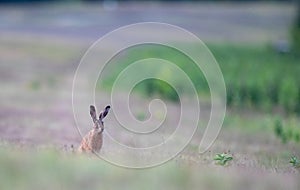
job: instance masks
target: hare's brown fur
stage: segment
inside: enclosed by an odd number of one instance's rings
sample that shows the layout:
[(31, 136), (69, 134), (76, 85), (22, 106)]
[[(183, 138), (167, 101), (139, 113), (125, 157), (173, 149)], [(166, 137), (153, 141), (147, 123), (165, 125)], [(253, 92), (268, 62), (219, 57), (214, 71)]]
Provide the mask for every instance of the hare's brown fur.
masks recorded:
[(79, 147), (79, 152), (99, 152), (102, 146), (103, 142), (103, 136), (102, 132), (98, 131), (95, 129), (94, 129), (90, 131), (89, 132), (86, 136), (84, 136), (81, 143)]
[(107, 114), (110, 108), (110, 106), (106, 106), (105, 110), (104, 111), (100, 113), (99, 118), (98, 120), (96, 116), (96, 111), (94, 106), (90, 106), (90, 113), (94, 123), (94, 128), (85, 136), (84, 136), (78, 149), (79, 152), (99, 152), (102, 146), (103, 142), (103, 134), (104, 126), (103, 119)]

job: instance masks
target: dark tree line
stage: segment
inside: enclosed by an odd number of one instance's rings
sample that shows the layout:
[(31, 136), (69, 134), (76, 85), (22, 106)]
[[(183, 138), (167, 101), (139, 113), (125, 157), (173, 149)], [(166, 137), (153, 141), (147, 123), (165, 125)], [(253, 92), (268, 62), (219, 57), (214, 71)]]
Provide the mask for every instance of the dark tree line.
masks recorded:
[(297, 11), (296, 16), (296, 17), (293, 28), (292, 29), (292, 42), (294, 50), (296, 50), (296, 52), (300, 53), (300, 0), (296, 0)]

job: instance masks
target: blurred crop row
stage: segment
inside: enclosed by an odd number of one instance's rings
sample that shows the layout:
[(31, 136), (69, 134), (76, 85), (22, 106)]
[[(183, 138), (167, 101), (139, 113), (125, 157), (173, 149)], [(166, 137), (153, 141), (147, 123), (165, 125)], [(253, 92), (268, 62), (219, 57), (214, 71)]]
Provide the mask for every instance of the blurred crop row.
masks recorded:
[[(228, 106), (259, 109), (265, 111), (280, 110), (287, 113), (300, 113), (300, 79), (299, 74), (300, 72), (299, 55), (292, 53), (281, 54), (276, 51), (270, 46), (252, 46), (230, 45), (208, 45), (214, 55), (223, 73), (226, 85), (226, 89), (227, 93), (226, 97)], [(165, 47), (152, 47), (151, 44), (146, 46), (133, 48), (126, 51), (126, 56), (116, 57), (118, 64), (110, 64), (110, 74), (104, 78), (104, 83), (107, 87), (111, 87), (117, 76), (124, 68), (135, 61), (142, 59), (153, 57), (168, 60), (174, 63), (182, 69), (190, 78), (201, 97), (206, 98), (209, 94), (209, 88), (202, 72), (189, 58), (173, 49)], [(163, 81), (155, 79), (149, 79), (142, 82), (136, 86), (136, 90), (150, 96), (156, 95), (174, 101), (179, 101), (178, 94), (170, 85)], [(163, 67), (157, 69), (157, 78), (161, 77), (168, 78), (175, 78), (179, 89), (184, 89), (186, 84), (176, 76), (172, 75), (167, 68)]]
[(231, 48), (216, 48), (214, 52), (218, 60), (223, 71), (227, 89), (227, 104), (231, 106), (250, 106), (267, 110), (278, 107), (287, 112), (300, 112), (300, 83), (298, 75), (300, 71), (300, 66), (298, 62), (299, 56), (296, 54), (281, 54), (275, 51), (270, 47), (249, 47), (245, 48), (239, 47), (233, 47)]

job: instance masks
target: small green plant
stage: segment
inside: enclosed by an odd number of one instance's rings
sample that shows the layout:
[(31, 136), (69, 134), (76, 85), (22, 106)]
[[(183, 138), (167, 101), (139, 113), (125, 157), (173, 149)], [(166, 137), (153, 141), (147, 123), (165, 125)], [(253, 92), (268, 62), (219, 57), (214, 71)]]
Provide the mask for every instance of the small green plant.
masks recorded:
[(41, 82), (37, 80), (33, 80), (35, 81), (31, 81), (28, 86), (29, 86), (30, 89), (34, 91), (40, 90), (41, 86)]
[(290, 162), (292, 166), (297, 168), (300, 167), (300, 161), (296, 156), (292, 156), (289, 162), (289, 164)]
[(229, 161), (233, 160), (233, 159), (232, 155), (225, 153), (221, 153), (223, 154), (217, 154), (214, 158), (214, 159), (218, 165), (220, 165), (225, 166)]

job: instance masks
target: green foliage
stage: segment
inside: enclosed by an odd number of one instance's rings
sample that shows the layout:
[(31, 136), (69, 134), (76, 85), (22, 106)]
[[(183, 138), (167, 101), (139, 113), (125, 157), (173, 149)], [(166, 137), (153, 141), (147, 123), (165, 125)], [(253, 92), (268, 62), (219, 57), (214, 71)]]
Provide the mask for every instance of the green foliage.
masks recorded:
[(281, 139), (282, 143), (286, 143), (287, 142), (287, 138), (283, 130), (283, 125), (281, 120), (280, 119), (276, 119), (274, 126), (274, 129), (275, 135)]
[(293, 141), (297, 143), (300, 142), (300, 128), (298, 124), (297, 126), (297, 122), (296, 119), (292, 118), (291, 118), (287, 121), (284, 123), (281, 119), (277, 118), (274, 123), (274, 132), (275, 134), (284, 144), (290, 141)]
[(300, 167), (300, 161), (296, 156), (292, 156), (289, 162), (289, 164), (290, 162), (292, 166), (297, 168)]
[(279, 104), (286, 110), (293, 112), (291, 111), (296, 111), (297, 106), (299, 99), (298, 101), (299, 95), (299, 90), (296, 81), (289, 78), (286, 78), (282, 80), (279, 91)]
[(229, 106), (248, 107), (255, 107), (267, 111), (279, 105), (287, 112), (299, 112), (300, 98), (300, 86), (298, 85), (300, 82), (298, 75), (300, 72), (300, 65), (299, 65), (296, 57), (289, 55), (279, 54), (267, 47), (235, 46), (230, 46), (220, 45), (216, 46), (212, 45), (210, 49), (217, 59), (223, 73), (226, 85), (227, 93), (227, 103)]
[(144, 112), (140, 112), (136, 114), (136, 118), (141, 121), (144, 121), (146, 118), (146, 116)]
[(214, 158), (214, 159), (218, 165), (220, 165), (225, 166), (229, 161), (233, 160), (233, 159), (232, 155), (225, 153), (221, 153), (223, 154), (217, 154)]
[[(300, 68), (299, 59), (291, 54), (279, 54), (272, 49), (264, 46), (219, 45), (208, 45), (219, 64), (225, 80), (227, 95), (227, 105), (237, 107), (247, 107), (256, 108), (267, 111), (279, 106), (289, 113), (300, 113), (300, 76), (299, 78)], [(110, 73), (104, 78), (103, 83), (107, 87), (111, 87), (119, 73), (129, 65), (138, 60), (149, 58), (158, 58), (166, 60), (176, 64), (180, 68), (189, 76), (199, 94), (209, 96), (209, 90), (207, 82), (202, 72), (193, 61), (183, 54), (173, 49), (162, 46), (145, 45), (131, 48), (119, 55), (115, 57), (116, 62), (107, 66), (108, 72), (103, 73)], [(175, 101), (179, 100), (175, 90), (162, 81), (149, 79), (142, 84), (141, 92), (150, 96), (159, 95), (163, 98), (169, 99)], [(175, 76), (163, 67), (157, 68), (157, 78), (175, 78), (178, 85), (183, 89), (185, 85), (178, 76)]]
[[(151, 58), (162, 59), (170, 62), (175, 64), (181, 69), (189, 76), (195, 87), (198, 92), (208, 92), (209, 90), (207, 83), (204, 76), (201, 71), (195, 63), (188, 57), (177, 50), (172, 48), (167, 47), (162, 45), (160, 46), (149, 44), (144, 44), (146, 45), (137, 46), (130, 48), (116, 56), (106, 67), (107, 71), (102, 73), (110, 73), (103, 78), (102, 84), (98, 84), (98, 87), (105, 86), (103, 87), (111, 88), (118, 75), (128, 66), (133, 63), (140, 60)], [(154, 96), (158, 96), (175, 102), (179, 101), (178, 93), (168, 82), (171, 81), (177, 85), (179, 92), (188, 94), (186, 87), (185, 81), (180, 78), (173, 73), (167, 68), (162, 65), (158, 68), (155, 68), (155, 78), (151, 79), (147, 79), (141, 82), (136, 86), (136, 90), (151, 97)], [(160, 79), (165, 78), (167, 82)], [(142, 72), (138, 70), (137, 73)]]
[(154, 95), (158, 95), (163, 98), (173, 101), (177, 102), (178, 100), (179, 102), (179, 97), (175, 90), (167, 83), (161, 80), (155, 79), (151, 79), (153, 80), (147, 79), (149, 80), (144, 81), (145, 89), (146, 89), (146, 93), (151, 96)]

